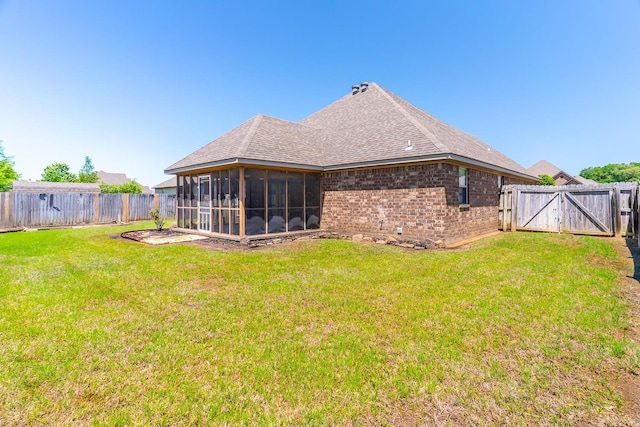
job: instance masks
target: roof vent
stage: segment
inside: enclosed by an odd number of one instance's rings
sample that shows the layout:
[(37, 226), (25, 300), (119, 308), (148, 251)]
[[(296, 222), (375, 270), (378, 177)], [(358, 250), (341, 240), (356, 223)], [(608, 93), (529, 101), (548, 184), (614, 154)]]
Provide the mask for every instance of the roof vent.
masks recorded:
[(352, 85), (352, 95), (354, 95), (358, 93), (360, 89), (360, 86), (356, 84), (354, 85)]
[(413, 149), (415, 147), (412, 144), (410, 140), (407, 141), (407, 147), (406, 145), (405, 151), (409, 151)]
[(369, 84), (368, 82), (362, 82), (360, 86), (361, 86), (361, 92), (365, 92), (368, 88)]

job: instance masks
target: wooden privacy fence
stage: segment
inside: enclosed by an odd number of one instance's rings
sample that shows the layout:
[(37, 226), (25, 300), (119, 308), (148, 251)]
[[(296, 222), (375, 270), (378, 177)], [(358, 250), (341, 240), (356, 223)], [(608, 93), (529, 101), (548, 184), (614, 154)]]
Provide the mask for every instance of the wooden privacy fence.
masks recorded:
[(168, 194), (104, 194), (82, 193), (32, 193), (10, 192), (0, 194), (0, 228), (65, 226), (146, 220), (150, 220), (149, 210), (158, 209), (163, 217), (171, 219), (175, 217), (176, 196)]
[(499, 212), (499, 228), (504, 231), (536, 231), (592, 235), (633, 237), (638, 235), (638, 213), (639, 183), (617, 183), (613, 184), (554, 186), (522, 185), (505, 185), (500, 193)]

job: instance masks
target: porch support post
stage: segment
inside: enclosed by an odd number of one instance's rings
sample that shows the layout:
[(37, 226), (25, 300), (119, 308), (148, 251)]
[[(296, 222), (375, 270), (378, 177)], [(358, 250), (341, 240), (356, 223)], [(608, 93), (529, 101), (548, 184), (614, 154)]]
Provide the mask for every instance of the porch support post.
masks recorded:
[(244, 167), (239, 167), (239, 184), (240, 188), (239, 201), (239, 212), (240, 218), (239, 229), (239, 233), (240, 237), (245, 237), (245, 217), (246, 219), (244, 202), (245, 196), (245, 188), (244, 171)]

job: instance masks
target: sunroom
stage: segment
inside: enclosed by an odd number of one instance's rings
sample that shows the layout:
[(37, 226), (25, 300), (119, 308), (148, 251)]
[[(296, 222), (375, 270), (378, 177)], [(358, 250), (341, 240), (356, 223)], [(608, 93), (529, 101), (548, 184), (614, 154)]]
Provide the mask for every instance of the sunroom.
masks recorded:
[(177, 227), (220, 235), (224, 237), (239, 237), (276, 234), (318, 229), (320, 225), (321, 205), (320, 173), (252, 167), (233, 167), (207, 171), (201, 173), (177, 176)]

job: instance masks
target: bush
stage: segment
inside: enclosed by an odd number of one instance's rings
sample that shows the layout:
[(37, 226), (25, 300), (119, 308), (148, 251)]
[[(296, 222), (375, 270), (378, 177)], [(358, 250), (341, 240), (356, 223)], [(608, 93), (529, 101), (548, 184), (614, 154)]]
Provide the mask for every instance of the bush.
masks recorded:
[(542, 185), (555, 186), (555, 180), (550, 176), (546, 174), (540, 174), (539, 177), (538, 185)]
[(100, 185), (100, 189), (101, 193), (117, 193), (142, 194), (142, 186), (135, 181), (131, 181), (131, 182), (120, 184), (119, 185), (102, 183)]
[(158, 231), (162, 231), (165, 223), (166, 222), (165, 218), (162, 217), (157, 209), (149, 210), (149, 214), (154, 222), (156, 226), (156, 230)]

